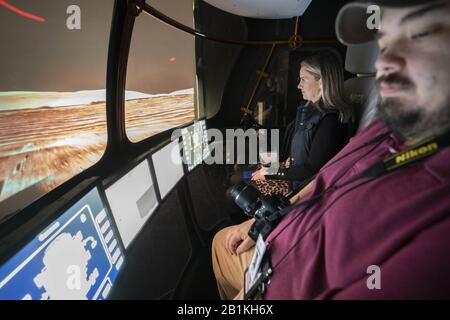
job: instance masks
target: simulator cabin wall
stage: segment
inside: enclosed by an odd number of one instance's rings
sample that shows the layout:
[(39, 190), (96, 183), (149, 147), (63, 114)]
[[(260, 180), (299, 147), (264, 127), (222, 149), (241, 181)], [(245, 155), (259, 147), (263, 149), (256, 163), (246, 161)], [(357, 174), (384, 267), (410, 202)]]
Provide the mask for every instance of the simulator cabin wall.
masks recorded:
[[(239, 125), (242, 114), (241, 108), (247, 106), (258, 77), (257, 70), (261, 70), (270, 51), (270, 46), (244, 46), (240, 51), (239, 56), (236, 61), (228, 59), (216, 52), (205, 47), (204, 55), (210, 59), (222, 60), (221, 64), (233, 65), (232, 70), (227, 80), (220, 106), (220, 110), (214, 119), (213, 126), (232, 127)], [(275, 50), (267, 71), (268, 76), (262, 80), (251, 107), (254, 111), (255, 120), (257, 120), (257, 102), (263, 102), (268, 115), (264, 125), (269, 126), (283, 127), (290, 121), (295, 113), (295, 108), (299, 99), (297, 95), (297, 83), (291, 79), (292, 66), (290, 62), (292, 51), (287, 45), (278, 45)], [(348, 1), (341, 0), (337, 1), (314, 0), (300, 20), (299, 33), (305, 40), (330, 39), (336, 39), (334, 28), (334, 21), (340, 7)], [(247, 32), (247, 40), (287, 40), (293, 35), (295, 24), (295, 18), (277, 20), (240, 18), (244, 20)], [(336, 48), (341, 52), (345, 52), (345, 48), (336, 41), (332, 44), (314, 45), (315, 48), (328, 47)], [(218, 68), (210, 64), (208, 74), (213, 75), (221, 74)], [(305, 44), (294, 51), (301, 51), (306, 48), (311, 48), (312, 45)], [(294, 93), (287, 93), (294, 89)]]

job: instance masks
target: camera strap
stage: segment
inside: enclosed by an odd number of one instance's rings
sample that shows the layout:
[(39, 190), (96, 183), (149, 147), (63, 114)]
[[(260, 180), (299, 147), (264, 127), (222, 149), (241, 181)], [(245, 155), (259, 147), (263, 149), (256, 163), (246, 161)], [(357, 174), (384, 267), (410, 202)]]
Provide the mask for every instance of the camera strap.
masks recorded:
[(375, 164), (362, 173), (361, 173), (359, 178), (373, 178), (378, 177), (423, 159), (431, 156), (437, 153), (441, 150), (449, 146), (450, 146), (450, 132), (449, 132), (437, 137), (433, 137), (417, 144), (401, 152), (395, 154), (382, 161)]
[(403, 151), (397, 153), (383, 160), (376, 163), (358, 175), (346, 181), (339, 185), (334, 184), (322, 192), (314, 196), (309, 199), (296, 204), (279, 211), (275, 214), (267, 218), (270, 221), (275, 221), (282, 218), (293, 209), (315, 203), (318, 200), (327, 194), (331, 193), (349, 184), (362, 179), (373, 178), (377, 178), (401, 168), (431, 156), (450, 145), (450, 131), (440, 136), (430, 138), (418, 143)]
[[(279, 221), (286, 215), (294, 209), (304, 206), (311, 205), (324, 196), (359, 180), (366, 179), (372, 180), (429, 157), (437, 153), (443, 149), (450, 146), (450, 131), (442, 135), (427, 139), (414, 145), (403, 151), (397, 153), (383, 160), (376, 163), (361, 173), (339, 185), (334, 184), (322, 192), (310, 198), (295, 205), (285, 208), (266, 218), (270, 221)], [(257, 294), (261, 295), (265, 292), (266, 286), (270, 279), (273, 269), (270, 264), (270, 260), (267, 253), (270, 247), (269, 243), (262, 259), (263, 262), (258, 271), (259, 277), (251, 288), (245, 294), (246, 299), (253, 299)], [(294, 247), (300, 243), (301, 241), (297, 241), (280, 260), (274, 267), (280, 263)], [(283, 230), (296, 220), (295, 218), (283, 227)], [(278, 232), (271, 241), (278, 237), (281, 232)], [(300, 238), (300, 240), (303, 238), (304, 234)], [(311, 230), (310, 228), (305, 234)]]
[[(318, 173), (313, 176), (307, 181), (308, 183), (315, 179), (322, 171), (332, 166), (351, 155), (360, 150), (369, 146), (373, 145), (377, 143), (380, 143), (389, 137), (392, 133), (393, 132), (389, 130), (375, 137), (374, 138), (363, 143), (359, 146), (348, 152), (328, 163), (323, 167), (322, 167)], [(290, 192), (285, 198), (289, 199), (296, 195), (302, 188), (303, 190), (303, 186), (302, 186)]]
[[(389, 137), (392, 133), (392, 131), (387, 131), (363, 143), (357, 147), (350, 151), (344, 154), (335, 160), (328, 163), (315, 175), (311, 178), (310, 182), (316, 178), (322, 171), (332, 166), (350, 156), (356, 152), (369, 146), (382, 142)], [(293, 209), (296, 208), (309, 205), (315, 202), (326, 194), (327, 194), (334, 190), (325, 190), (319, 194), (297, 204), (290, 206), (279, 211), (276, 216), (271, 218), (272, 221), (279, 219), (283, 217)], [(301, 191), (301, 190), (294, 190), (288, 195), (287, 199), (291, 198)]]

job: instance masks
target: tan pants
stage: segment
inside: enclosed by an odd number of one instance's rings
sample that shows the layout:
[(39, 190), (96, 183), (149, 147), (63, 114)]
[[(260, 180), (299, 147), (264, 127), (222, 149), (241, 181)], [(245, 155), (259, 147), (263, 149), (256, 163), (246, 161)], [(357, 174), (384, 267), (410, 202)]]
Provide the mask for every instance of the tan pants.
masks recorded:
[(216, 234), (213, 240), (212, 247), (212, 263), (215, 276), (220, 296), (224, 300), (239, 299), (243, 299), (244, 272), (250, 263), (254, 252), (254, 247), (238, 256), (232, 255), (226, 250), (226, 235), (230, 227), (223, 229)]

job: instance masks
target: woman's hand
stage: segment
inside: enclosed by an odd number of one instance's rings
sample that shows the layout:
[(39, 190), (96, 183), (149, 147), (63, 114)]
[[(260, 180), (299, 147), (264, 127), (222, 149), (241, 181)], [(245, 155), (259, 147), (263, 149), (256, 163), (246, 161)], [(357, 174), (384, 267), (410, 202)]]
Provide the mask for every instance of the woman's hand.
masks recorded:
[(289, 200), (291, 204), (294, 204), (302, 198), (309, 194), (314, 189), (315, 185), (315, 180), (312, 180), (312, 181), (305, 186), (305, 187), (292, 197)]
[(226, 236), (226, 248), (228, 252), (232, 255), (239, 255), (253, 247), (256, 243), (248, 236), (248, 232), (254, 222), (254, 218), (244, 222), (238, 225), (231, 227)]
[(264, 167), (262, 167), (262, 168), (256, 171), (252, 174), (252, 176), (251, 180), (265, 180), (265, 175), (269, 174), (268, 173), (268, 169)]

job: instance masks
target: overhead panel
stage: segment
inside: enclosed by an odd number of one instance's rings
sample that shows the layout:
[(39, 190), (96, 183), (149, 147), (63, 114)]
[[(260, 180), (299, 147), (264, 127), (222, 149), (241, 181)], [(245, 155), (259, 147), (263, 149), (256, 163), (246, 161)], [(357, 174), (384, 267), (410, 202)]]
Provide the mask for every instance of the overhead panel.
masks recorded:
[(266, 19), (285, 19), (297, 16), (302, 16), (305, 11), (313, 0), (203, 0), (206, 2), (224, 11), (237, 15), (246, 17)]

